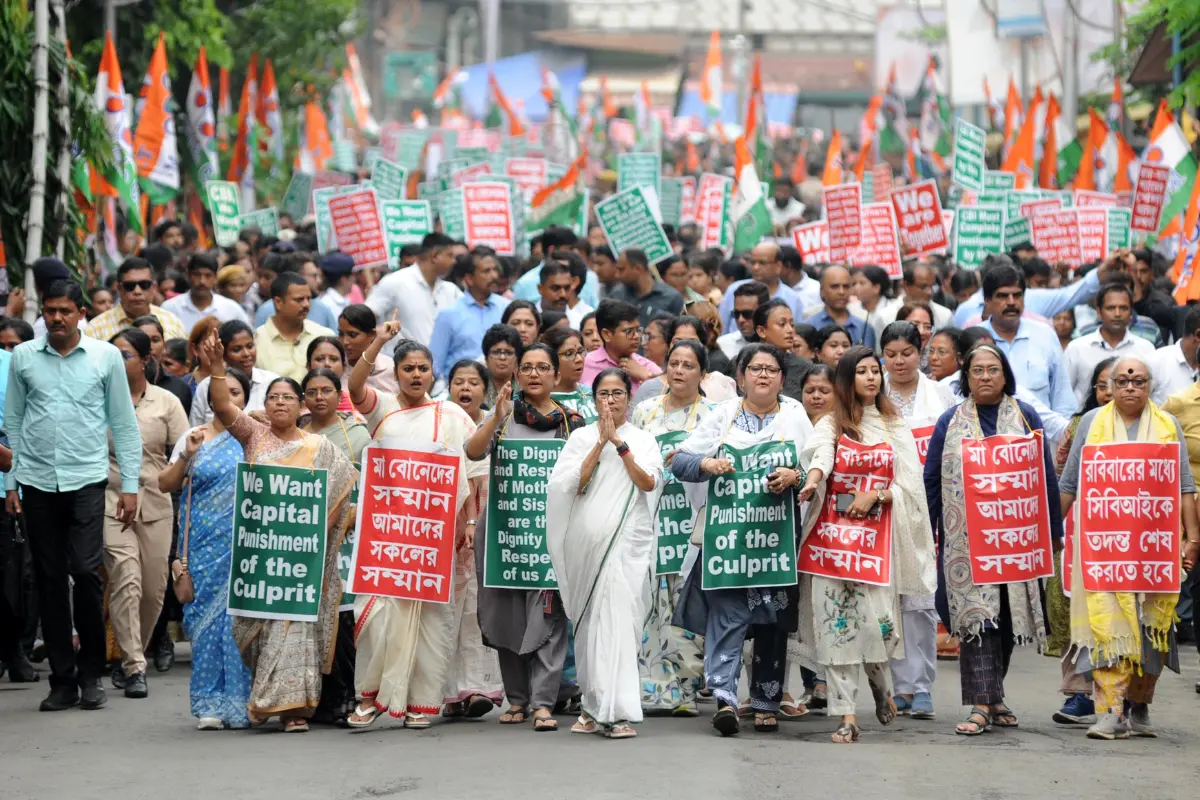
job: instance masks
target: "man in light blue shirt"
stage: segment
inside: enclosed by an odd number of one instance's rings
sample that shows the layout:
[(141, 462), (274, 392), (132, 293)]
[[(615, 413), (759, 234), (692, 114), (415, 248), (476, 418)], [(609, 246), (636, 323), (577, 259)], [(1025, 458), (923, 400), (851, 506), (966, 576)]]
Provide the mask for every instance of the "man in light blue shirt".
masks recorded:
[(822, 306), (802, 319), (819, 330), (827, 325), (840, 325), (848, 331), (852, 345), (863, 345), (876, 350), (876, 338), (875, 329), (863, 319), (850, 313), (848, 307), (851, 294), (851, 277), (848, 269), (840, 265), (828, 265), (822, 271), (820, 279)]
[[(804, 317), (805, 303), (800, 294), (780, 280), (783, 269), (782, 247), (775, 242), (763, 242), (753, 248), (749, 254), (748, 265), (753, 280), (757, 280), (767, 286), (772, 299), (780, 299), (787, 303), (792, 312), (794, 321), (799, 321)], [(738, 329), (733, 317), (734, 293), (737, 288), (748, 281), (742, 280), (729, 285), (718, 309), (724, 332), (728, 333)]]
[(997, 346), (1007, 357), (1019, 387), (1026, 389), (1058, 414), (1070, 416), (1075, 412), (1077, 403), (1057, 335), (1051, 326), (1029, 319), (1023, 319), (1025, 287), (1024, 275), (1014, 266), (998, 265), (983, 276), (984, 311), (988, 318), (981, 326), (991, 332)]
[(430, 341), (435, 377), (440, 380), (446, 379), (452, 366), (461, 359), (478, 359), (482, 354), (482, 337), (492, 325), (500, 323), (503, 312), (510, 301), (495, 293), (499, 279), (499, 265), (494, 255), (473, 255), (473, 271), (464, 276), (463, 281), (467, 291), (454, 305), (439, 312), (435, 321)]
[[(42, 711), (60, 711), (80, 703), (84, 709), (102, 707), (107, 701), (99, 680), (105, 669), (106, 643), (100, 570), (103, 546), (103, 525), (106, 513), (130, 525), (137, 512), (142, 443), (121, 352), (113, 345), (82, 335), (77, 327), (85, 304), (80, 287), (72, 281), (55, 281), (42, 295), (47, 334), (17, 346), (13, 351), (3, 417), (12, 452), (12, 469), (6, 476), (6, 509), (13, 516), (24, 512), (32, 556), (44, 638), (51, 666), (50, 693), (41, 704)], [(105, 508), (105, 490), (110, 478), (108, 436), (111, 431), (117, 461), (121, 494), (114, 510)], [(72, 625), (79, 634), (79, 653), (74, 650)]]
[[(1090, 271), (1083, 279), (1067, 286), (1054, 289), (1044, 288), (1031, 288), (1025, 291), (1024, 308), (1029, 312), (1043, 317), (1048, 320), (1059, 313), (1091, 301), (1099, 290), (1101, 283), (1101, 272), (1107, 273), (1108, 264), (1104, 264)], [(978, 290), (958, 306), (954, 313), (953, 325), (963, 328), (969, 327), (971, 319), (984, 313), (985, 301), (983, 292)], [(981, 273), (1000, 266), (1014, 266), (1010, 257), (1000, 254), (994, 254), (987, 257), (981, 267)]]
[[(550, 258), (558, 249), (571, 249), (578, 237), (568, 228), (556, 226), (546, 229), (542, 236), (543, 258)], [(525, 272), (512, 286), (513, 299), (521, 299), (536, 303), (540, 298), (539, 287), (541, 262), (537, 266)], [(582, 289), (578, 295), (581, 300), (594, 308), (598, 307), (600, 299), (599, 294), (599, 281), (594, 271), (589, 269)]]

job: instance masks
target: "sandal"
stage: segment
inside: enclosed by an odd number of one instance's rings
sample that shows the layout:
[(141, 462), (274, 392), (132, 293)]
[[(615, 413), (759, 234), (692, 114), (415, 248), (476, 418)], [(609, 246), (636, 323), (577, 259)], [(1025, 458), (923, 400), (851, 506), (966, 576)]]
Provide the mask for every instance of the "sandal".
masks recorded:
[(499, 718), (499, 724), (522, 724), (525, 720), (527, 713), (526, 709), (513, 706), (504, 712)]
[(784, 699), (780, 704), (780, 708), (778, 714), (783, 720), (794, 720), (802, 718), (809, 714), (809, 710), (803, 702), (789, 699)]
[(739, 704), (737, 711), (740, 718), (746, 718), (752, 716), (754, 712), (750, 702), (747, 701)]
[(545, 716), (538, 716), (536, 711), (533, 720), (533, 724), (535, 732), (553, 732), (558, 730), (558, 721), (554, 719), (546, 709), (539, 709), (537, 710), (545, 712)]
[(596, 732), (600, 729), (598, 723), (590, 716), (585, 712), (580, 714), (578, 718), (570, 729), (572, 733), (587, 734), (591, 734)]
[(740, 732), (740, 721), (736, 710), (731, 706), (722, 706), (714, 716), (712, 720), (713, 727), (725, 737), (736, 735)]
[(860, 736), (860, 728), (854, 723), (842, 722), (831, 736), (831, 742), (839, 744), (847, 744), (857, 742)]
[(404, 718), (404, 727), (411, 729), (422, 730), (431, 727), (431, 722), (425, 714), (414, 712), (406, 712)]
[(460, 718), (465, 716), (464, 706), (464, 702), (453, 702), (444, 704), (440, 715), (444, 718)]
[[(957, 725), (955, 730), (956, 734), (967, 736), (977, 736), (983, 733), (992, 731), (992, 718), (990, 713), (985, 709), (973, 708), (966, 719)], [(973, 729), (965, 729), (964, 726), (973, 726)]]
[(619, 721), (607, 729), (606, 734), (607, 738), (612, 739), (621, 739), (636, 738), (637, 732), (630, 723), (623, 721)]
[(1006, 705), (1002, 705), (1001, 708), (991, 710), (991, 714), (994, 726), (1002, 728), (1019, 728), (1019, 723), (1015, 715)]
[(352, 714), (346, 719), (346, 723), (350, 728), (363, 729), (370, 727), (376, 720), (380, 714), (379, 709), (371, 702), (363, 701), (365, 702), (356, 706)]
[(492, 700), (482, 695), (473, 695), (467, 702), (463, 716), (469, 719), (473, 719), (483, 717), (493, 709), (495, 705)]
[(309, 725), (307, 720), (302, 718), (292, 718), (285, 721), (283, 729), (285, 733), (297, 733), (309, 731)]
[(894, 701), (883, 689), (872, 684), (871, 689), (876, 704), (875, 713), (877, 720), (883, 725), (889, 725), (894, 721), (897, 715), (897, 707)]
[(760, 712), (754, 714), (754, 727), (757, 732), (778, 732), (778, 722), (776, 714), (771, 712)]

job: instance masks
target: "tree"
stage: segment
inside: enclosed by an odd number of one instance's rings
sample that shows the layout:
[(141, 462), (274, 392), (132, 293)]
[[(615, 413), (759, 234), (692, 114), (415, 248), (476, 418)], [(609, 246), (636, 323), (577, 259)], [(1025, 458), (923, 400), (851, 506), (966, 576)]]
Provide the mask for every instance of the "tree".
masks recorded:
[[(1176, 107), (1180, 106), (1189, 98), (1192, 103), (1200, 94), (1200, 4), (1193, 0), (1147, 0), (1142, 8), (1128, 17), (1120, 41), (1100, 48), (1092, 54), (1093, 61), (1104, 61), (1113, 65), (1114, 76), (1126, 76), (1131, 72), (1151, 34), (1161, 25), (1165, 24), (1167, 36), (1179, 35), (1182, 43), (1181, 51), (1175, 60), (1183, 66), (1183, 81), (1179, 86), (1163, 87), (1162, 95), (1170, 88), (1170, 103)], [(1153, 101), (1160, 92), (1143, 92), (1145, 99)]]

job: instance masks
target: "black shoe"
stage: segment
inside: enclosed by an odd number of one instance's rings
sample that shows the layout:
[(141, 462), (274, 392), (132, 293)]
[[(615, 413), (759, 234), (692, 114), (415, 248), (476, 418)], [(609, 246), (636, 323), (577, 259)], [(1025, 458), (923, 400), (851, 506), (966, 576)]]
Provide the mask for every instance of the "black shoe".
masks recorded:
[(124, 684), (124, 694), (126, 698), (137, 699), (146, 698), (148, 695), (148, 689), (145, 672), (139, 672), (125, 678)]
[(120, 660), (113, 663), (110, 680), (114, 689), (121, 690), (125, 689), (127, 680)]
[(92, 678), (81, 681), (80, 694), (80, 705), (83, 710), (91, 710), (98, 709), (106, 705), (107, 701), (106, 695), (99, 678)]
[(39, 681), (40, 677), (23, 653), (19, 652), (15, 658), (6, 665), (8, 670), (10, 683), (20, 683), (35, 682)]
[(164, 634), (154, 652), (154, 663), (156, 671), (160, 673), (166, 673), (171, 669), (175, 662), (174, 645), (168, 634)]
[(80, 694), (78, 688), (74, 686), (59, 686), (51, 689), (50, 694), (40, 703), (39, 711), (59, 711), (68, 709), (80, 703)]

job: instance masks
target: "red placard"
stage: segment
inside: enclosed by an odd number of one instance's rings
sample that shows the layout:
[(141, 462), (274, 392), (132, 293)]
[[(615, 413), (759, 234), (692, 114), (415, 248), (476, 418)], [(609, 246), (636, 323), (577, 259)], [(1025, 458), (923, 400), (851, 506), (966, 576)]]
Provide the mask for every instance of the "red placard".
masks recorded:
[(929, 446), (936, 424), (915, 428), (911, 431), (915, 441), (921, 465), (924, 466), (926, 462)]
[(942, 210), (936, 183), (932, 178), (911, 185), (894, 189), (891, 198), (899, 228), (902, 248), (905, 255), (916, 255), (937, 251), (949, 247), (949, 238), (942, 220)]
[(862, 199), (861, 184), (841, 184), (823, 188), (823, 201), (828, 228), (830, 255), (830, 262), (842, 262), (847, 260), (861, 243), (862, 227)]
[(1018, 207), (1018, 212), (1019, 216), (1027, 218), (1031, 220), (1036, 216), (1043, 213), (1056, 211), (1062, 209), (1062, 201), (1061, 197), (1050, 197), (1037, 200), (1020, 203)]
[(385, 159), (394, 162), (398, 153), (400, 135), (406, 127), (395, 121), (390, 121), (382, 124), (381, 128), (380, 137), (381, 156)]
[(1130, 230), (1150, 233), (1157, 233), (1159, 229), (1159, 221), (1171, 170), (1167, 167), (1142, 164), (1138, 173), (1137, 181), (1133, 197), (1133, 210)]
[(509, 187), (504, 183), (474, 182), (462, 185), (464, 203), (466, 242), (468, 246), (485, 245), (491, 247), (500, 255), (515, 255), (513, 214)]
[(902, 277), (899, 243), (893, 209), (890, 203), (865, 203), (862, 208), (862, 232), (860, 245), (854, 252), (850, 259), (852, 266), (878, 265), (886, 270), (889, 277), (896, 280)]
[(828, 222), (822, 220), (793, 227), (793, 240), (797, 249), (801, 254), (803, 263), (808, 265), (823, 264), (829, 263), (829, 245)]
[(1093, 205), (1073, 209), (1077, 217), (1080, 245), (1080, 262), (1085, 263), (1104, 259), (1107, 253), (1108, 221), (1106, 207), (1098, 207)]
[(889, 585), (891, 580), (891, 504), (881, 505), (881, 516), (852, 519), (837, 512), (837, 494), (888, 488), (894, 477), (894, 451), (887, 443), (869, 446), (858, 443), (843, 435), (838, 442), (832, 476), (827, 479), (824, 503), (817, 521), (802, 545), (798, 558), (798, 572), (876, 585)]
[(459, 169), (451, 173), (451, 181), (453, 187), (459, 187), (464, 185), (469, 182), (477, 181), (482, 177), (491, 176), (491, 166), (486, 162), (480, 162), (480, 163)]
[(700, 231), (700, 248), (705, 249), (714, 247), (721, 248), (728, 246), (724, 232), (726, 215), (726, 186), (729, 179), (716, 174), (706, 173), (701, 176), (696, 196), (696, 223)]
[(681, 223), (695, 222), (697, 211), (696, 205), (697, 197), (697, 184), (695, 176), (685, 176), (680, 178), (681, 184), (681, 205), (680, 207)]
[(525, 195), (527, 200), (535, 193), (547, 185), (548, 163), (545, 159), (520, 157), (506, 159), (505, 168), (505, 173), (514, 178), (515, 182)]
[(1179, 591), (1181, 579), (1179, 443), (1124, 442), (1101, 445), (1083, 445), (1080, 466), (1080, 476), (1076, 506), (1083, 587), (1086, 591), (1171, 593)]
[(313, 176), (313, 181), (309, 199), (309, 214), (314, 214), (314, 206), (311, 191), (323, 188), (346, 186), (351, 185), (354, 181), (353, 177), (348, 174), (329, 170), (317, 170)]
[(371, 445), (362, 453), (363, 472), (357, 515), (357, 537), (352, 558), (348, 591), (353, 593), (448, 604), (451, 593), (460, 462), (458, 455)]
[(1070, 598), (1072, 587), (1072, 572), (1075, 529), (1074, 522), (1074, 513), (1066, 515), (1063, 521), (1064, 531), (1064, 550), (1060, 553), (1061, 565), (1061, 582), (1064, 595)]
[(1116, 195), (1107, 193), (1088, 190), (1076, 189), (1074, 192), (1074, 199), (1073, 204), (1075, 208), (1098, 207), (1103, 208), (1112, 207), (1116, 207), (1118, 203), (1118, 199)]
[(894, 185), (892, 169), (889, 163), (881, 162), (872, 166), (873, 185), (872, 202), (883, 203), (889, 202), (890, 196)]
[(981, 440), (963, 438), (962, 443), (963, 480), (972, 580), (977, 585), (1015, 583), (1054, 575), (1052, 555), (1045, 466), (1041, 431), (1023, 435), (994, 435)]
[(1033, 243), (1040, 257), (1052, 265), (1063, 261), (1076, 267), (1082, 263), (1081, 256), (1079, 218), (1076, 209), (1062, 209), (1055, 211), (1048, 211), (1034, 215), (1031, 219), (1031, 229)]
[(388, 252), (385, 235), (379, 214), (377, 197), (373, 187), (332, 196), (328, 202), (332, 222), (339, 249), (352, 257), (356, 269), (385, 264), (388, 260)]

